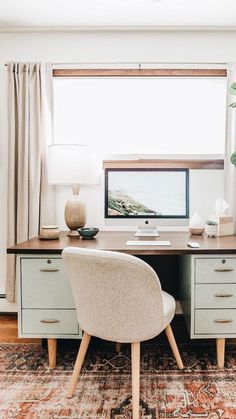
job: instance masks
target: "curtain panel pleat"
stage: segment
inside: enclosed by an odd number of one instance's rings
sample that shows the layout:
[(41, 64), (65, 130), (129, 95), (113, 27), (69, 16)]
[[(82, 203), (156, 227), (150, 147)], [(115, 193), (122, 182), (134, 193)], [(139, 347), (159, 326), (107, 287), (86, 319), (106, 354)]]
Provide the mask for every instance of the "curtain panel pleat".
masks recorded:
[[(47, 184), (47, 147), (52, 141), (52, 111), (53, 103), (52, 70), (50, 64), (34, 63), (12, 63), (8, 63), (8, 247), (39, 235), (41, 225), (55, 223), (54, 193), (53, 188)], [(16, 268), (14, 255), (8, 255), (7, 268), (6, 299), (11, 302), (15, 301), (15, 282)]]

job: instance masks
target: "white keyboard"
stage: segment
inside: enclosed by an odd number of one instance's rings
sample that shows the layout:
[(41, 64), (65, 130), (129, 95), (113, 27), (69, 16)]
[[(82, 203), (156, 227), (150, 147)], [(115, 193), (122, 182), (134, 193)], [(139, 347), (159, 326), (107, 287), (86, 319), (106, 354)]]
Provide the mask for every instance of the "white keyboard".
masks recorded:
[(153, 241), (155, 240), (149, 241), (145, 241), (138, 240), (134, 241), (128, 241), (127, 240), (126, 245), (131, 246), (169, 246), (171, 245), (170, 241)]

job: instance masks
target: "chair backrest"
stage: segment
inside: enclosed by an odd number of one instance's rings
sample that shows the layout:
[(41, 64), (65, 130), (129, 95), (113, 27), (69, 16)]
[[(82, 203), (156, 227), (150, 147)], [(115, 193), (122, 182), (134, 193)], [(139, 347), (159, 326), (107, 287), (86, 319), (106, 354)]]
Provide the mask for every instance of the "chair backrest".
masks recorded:
[(163, 328), (163, 307), (161, 285), (155, 272), (148, 264), (134, 256), (110, 251), (105, 251), (68, 247), (62, 253), (72, 290), (77, 311), (78, 321), (82, 329), (91, 335), (112, 341), (123, 342), (138, 342), (152, 338), (161, 332)]

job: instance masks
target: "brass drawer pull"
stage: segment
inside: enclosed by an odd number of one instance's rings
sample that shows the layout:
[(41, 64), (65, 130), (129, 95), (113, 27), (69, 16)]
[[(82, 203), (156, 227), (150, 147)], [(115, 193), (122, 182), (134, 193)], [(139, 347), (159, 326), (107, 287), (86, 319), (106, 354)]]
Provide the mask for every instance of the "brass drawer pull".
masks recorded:
[(42, 323), (50, 324), (59, 323), (60, 321), (61, 320), (54, 319), (44, 319), (39, 321)]
[(231, 272), (235, 270), (231, 268), (230, 268), (217, 268), (213, 270), (216, 272)]
[(213, 321), (216, 323), (224, 324), (227, 323), (232, 323), (233, 321), (234, 320), (224, 319), (217, 319)]
[(220, 298), (222, 297), (223, 298), (229, 297), (233, 297), (233, 294), (216, 294), (213, 296), (217, 297), (221, 297)]
[(52, 269), (48, 268), (43, 268), (39, 270), (42, 272), (57, 272), (60, 270), (57, 268), (50, 268)]

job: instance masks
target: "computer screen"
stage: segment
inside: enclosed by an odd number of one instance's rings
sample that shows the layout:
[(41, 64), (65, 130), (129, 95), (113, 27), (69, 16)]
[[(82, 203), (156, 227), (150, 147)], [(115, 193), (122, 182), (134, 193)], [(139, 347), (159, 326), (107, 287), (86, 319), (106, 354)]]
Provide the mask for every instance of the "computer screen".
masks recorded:
[(188, 169), (105, 169), (105, 218), (189, 218), (189, 173)]

